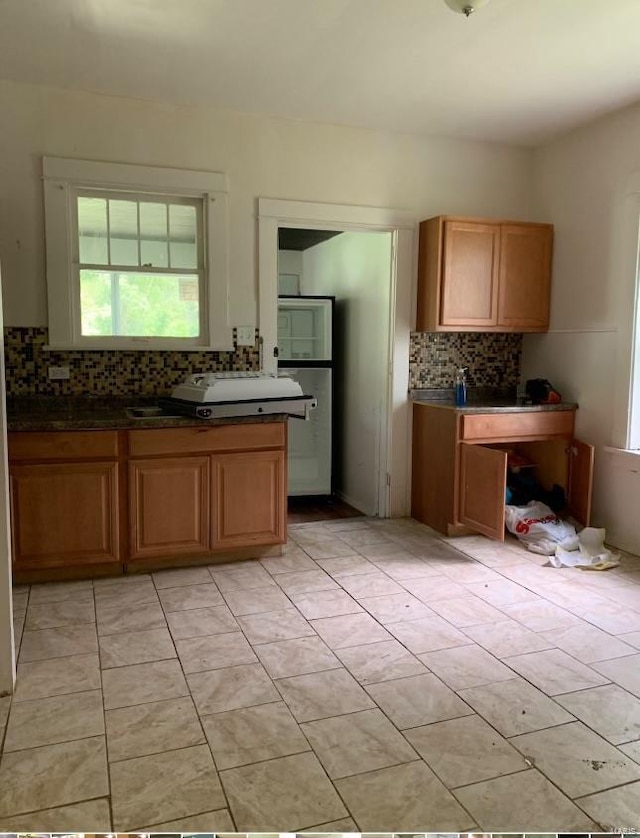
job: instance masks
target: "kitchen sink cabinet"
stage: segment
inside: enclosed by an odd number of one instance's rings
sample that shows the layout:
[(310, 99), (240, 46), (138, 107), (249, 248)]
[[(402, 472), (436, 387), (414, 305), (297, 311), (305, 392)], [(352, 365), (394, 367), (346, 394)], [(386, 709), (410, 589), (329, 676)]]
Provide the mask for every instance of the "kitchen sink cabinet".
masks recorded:
[(422, 222), (420, 226), (417, 315), (416, 331), (542, 332), (548, 330), (553, 229), (552, 225), (439, 216)]
[(190, 457), (185, 456), (133, 461), (129, 463), (129, 528), (130, 538), (129, 557), (133, 559), (152, 558), (169, 554), (182, 555), (196, 555), (209, 552), (211, 548), (210, 526), (211, 482), (209, 457)]
[[(282, 544), (286, 541), (286, 489), (285, 472), (286, 424), (281, 423), (256, 423), (207, 428), (169, 429), (135, 431), (129, 433), (130, 474), (130, 557), (133, 561), (178, 556), (196, 556), (238, 549)], [(158, 455), (150, 459), (138, 454)]]
[(590, 524), (594, 454), (594, 447), (574, 438), (574, 410), (463, 414), (459, 411), (426, 404), (413, 403), (413, 449), (412, 516), (442, 533), (450, 535), (469, 531), (481, 533), (496, 540), (504, 540), (505, 504), (508, 450), (513, 450), (525, 456), (534, 466), (537, 481), (548, 490), (555, 484), (564, 488), (568, 510), (578, 522), (586, 526)]
[(271, 552), (286, 540), (286, 421), (120, 431), (96, 431), (10, 432), (9, 451), (14, 577), (17, 581), (33, 581), (91, 574), (109, 574), (188, 561), (222, 560), (254, 557)]

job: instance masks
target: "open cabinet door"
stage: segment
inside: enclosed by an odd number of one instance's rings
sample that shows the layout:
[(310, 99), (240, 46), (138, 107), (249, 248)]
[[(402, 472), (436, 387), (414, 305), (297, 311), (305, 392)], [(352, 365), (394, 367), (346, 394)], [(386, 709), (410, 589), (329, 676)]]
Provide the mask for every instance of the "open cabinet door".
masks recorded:
[(460, 495), (460, 520), (462, 524), (495, 540), (504, 540), (506, 476), (507, 474), (507, 451), (461, 442)]
[(569, 511), (576, 521), (585, 526), (590, 526), (595, 446), (573, 439), (568, 449), (568, 477), (567, 498)]

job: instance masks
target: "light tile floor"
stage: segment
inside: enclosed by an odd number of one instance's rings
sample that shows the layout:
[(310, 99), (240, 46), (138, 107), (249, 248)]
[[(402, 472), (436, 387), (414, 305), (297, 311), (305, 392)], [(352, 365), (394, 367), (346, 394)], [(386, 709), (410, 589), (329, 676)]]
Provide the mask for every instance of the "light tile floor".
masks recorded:
[(16, 587), (14, 592), (16, 635), (20, 649), (16, 696), (0, 699), (0, 831), (136, 830), (345, 831), (482, 831), (581, 832), (637, 827), (640, 822), (640, 558), (624, 555), (621, 567), (603, 574), (543, 567), (545, 559), (525, 551), (512, 539), (501, 545), (479, 537), (445, 540), (413, 521), (381, 521), (358, 518), (292, 526), (285, 555), (258, 561), (174, 570), (124, 578)]

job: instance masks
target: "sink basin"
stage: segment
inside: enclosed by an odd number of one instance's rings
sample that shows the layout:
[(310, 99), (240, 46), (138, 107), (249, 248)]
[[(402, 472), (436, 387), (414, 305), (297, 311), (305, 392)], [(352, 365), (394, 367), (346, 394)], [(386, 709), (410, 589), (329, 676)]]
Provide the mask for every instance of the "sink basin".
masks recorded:
[(180, 418), (176, 415), (166, 413), (160, 406), (144, 406), (142, 407), (129, 407), (125, 409), (127, 416), (132, 419), (143, 420), (155, 419)]

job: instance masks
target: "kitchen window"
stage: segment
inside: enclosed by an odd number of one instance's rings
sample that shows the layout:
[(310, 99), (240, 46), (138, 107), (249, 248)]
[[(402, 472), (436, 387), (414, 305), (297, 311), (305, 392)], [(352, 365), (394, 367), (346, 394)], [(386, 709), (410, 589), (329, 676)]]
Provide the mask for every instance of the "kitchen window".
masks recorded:
[(50, 345), (54, 348), (119, 349), (228, 349), (233, 346), (227, 320), (226, 197), (226, 178), (220, 174), (46, 158), (44, 162), (45, 206)]

